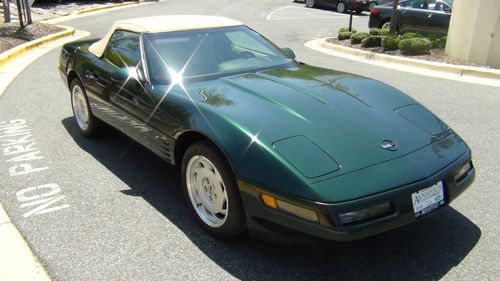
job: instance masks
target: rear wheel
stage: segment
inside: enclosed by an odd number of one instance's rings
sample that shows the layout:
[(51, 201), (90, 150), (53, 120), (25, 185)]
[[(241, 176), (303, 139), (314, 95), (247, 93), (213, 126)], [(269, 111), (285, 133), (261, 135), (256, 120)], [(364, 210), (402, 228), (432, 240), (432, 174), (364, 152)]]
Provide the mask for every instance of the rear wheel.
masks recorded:
[(226, 238), (238, 236), (246, 230), (246, 223), (240, 196), (232, 171), (220, 152), (207, 142), (202, 141), (194, 144), (187, 149), (183, 157), (181, 171), (182, 184), (187, 202), (199, 223), (211, 234), (217, 237)]
[(346, 4), (342, 1), (340, 1), (337, 5), (337, 11), (340, 13), (345, 13), (346, 11)]
[(76, 123), (79, 130), (81, 134), (87, 137), (92, 137), (97, 135), (101, 125), (100, 121), (92, 114), (84, 86), (78, 79), (73, 79), (70, 84), (71, 94), (72, 108)]
[(380, 27), (381, 29), (385, 29), (389, 30), (390, 28), (391, 23), (388, 19), (388, 21), (383, 22)]
[(316, 6), (316, 1), (314, 0), (306, 0), (305, 3), (306, 3), (306, 7), (312, 8)]

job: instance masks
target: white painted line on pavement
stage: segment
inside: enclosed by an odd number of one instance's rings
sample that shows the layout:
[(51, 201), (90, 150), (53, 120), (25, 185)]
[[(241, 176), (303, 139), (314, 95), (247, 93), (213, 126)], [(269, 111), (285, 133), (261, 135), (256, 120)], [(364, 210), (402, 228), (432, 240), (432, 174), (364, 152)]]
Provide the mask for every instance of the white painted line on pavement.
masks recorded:
[(266, 16), (266, 20), (270, 20), (271, 16), (275, 13), (286, 8), (295, 7), (293, 6), (281, 6), (283, 7), (279, 7), (273, 10)]
[[(349, 15), (337, 13), (331, 14), (333, 13), (329, 11), (319, 10), (289, 5), (285, 6), (278, 7), (269, 12), (266, 17), (266, 20), (314, 20), (319, 19), (317, 20), (328, 19), (345, 19), (349, 17)], [(305, 11), (308, 15), (302, 16), (296, 13), (290, 17), (286, 16), (275, 16), (276, 13), (286, 9), (299, 9)], [(353, 17), (355, 18), (360, 17), (355, 15)]]

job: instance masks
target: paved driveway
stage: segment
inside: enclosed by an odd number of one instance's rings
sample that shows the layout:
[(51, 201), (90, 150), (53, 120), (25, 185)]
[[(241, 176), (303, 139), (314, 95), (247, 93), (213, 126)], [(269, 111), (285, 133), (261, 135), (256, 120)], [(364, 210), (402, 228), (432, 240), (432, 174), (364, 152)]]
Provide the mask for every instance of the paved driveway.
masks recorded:
[[(222, 241), (211, 238), (199, 227), (187, 209), (175, 169), (120, 134), (112, 133), (98, 140), (87, 140), (78, 134), (72, 117), (68, 90), (59, 77), (56, 67), (59, 50), (53, 50), (36, 61), (19, 75), (0, 98), (0, 129), (7, 124), (28, 125), (16, 131), (0, 130), (0, 194), (1, 202), (51, 276), (56, 280), (158, 280), (181, 279), (215, 280), (235, 278), (249, 280), (435, 280), (494, 280), (499, 274), (500, 196), (498, 191), (500, 150), (500, 89), (411, 74), (328, 56), (303, 47), (304, 42), (331, 34), (347, 24), (348, 18), (335, 12), (309, 9), (286, 0), (232, 1), (227, 0), (211, 1), (202, 0), (176, 1), (171, 0), (82, 18), (64, 23), (90, 32), (95, 36), (101, 36), (115, 20), (132, 17), (167, 14), (207, 14), (228, 16), (243, 21), (278, 44), (295, 50), (298, 60), (315, 65), (347, 71), (381, 80), (404, 91), (430, 108), (456, 130), (471, 145), (478, 174), (475, 184), (448, 208), (415, 224), (361, 241), (346, 243), (325, 243), (320, 246), (287, 247), (268, 244), (244, 237), (233, 241)], [(26, 142), (32, 150), (23, 158), (4, 149), (12, 139)], [(355, 28), (367, 29), (367, 14), (355, 17)], [(49, 198), (36, 197), (40, 190), (53, 191)], [(22, 164), (28, 164), (34, 172), (22, 174)], [(42, 213), (35, 207), (47, 203)]]

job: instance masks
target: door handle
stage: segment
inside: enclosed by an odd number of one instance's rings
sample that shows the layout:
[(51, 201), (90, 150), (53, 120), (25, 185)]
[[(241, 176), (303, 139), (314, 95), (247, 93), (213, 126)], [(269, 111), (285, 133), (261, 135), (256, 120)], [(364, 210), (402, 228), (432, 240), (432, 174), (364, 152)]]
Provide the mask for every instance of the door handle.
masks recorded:
[(430, 12), (427, 16), (427, 18), (431, 18), (433, 14), (431, 13)]

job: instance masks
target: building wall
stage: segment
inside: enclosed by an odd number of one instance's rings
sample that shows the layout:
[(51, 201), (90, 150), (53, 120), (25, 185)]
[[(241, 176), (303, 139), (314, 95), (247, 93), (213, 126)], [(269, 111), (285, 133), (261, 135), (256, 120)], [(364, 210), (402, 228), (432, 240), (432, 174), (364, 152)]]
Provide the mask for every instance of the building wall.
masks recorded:
[(498, 68), (500, 68), (500, 0), (455, 0), (454, 2), (447, 43), (446, 52), (451, 56), (482, 65), (486, 65)]

